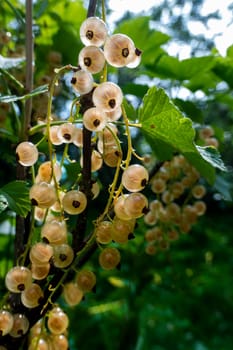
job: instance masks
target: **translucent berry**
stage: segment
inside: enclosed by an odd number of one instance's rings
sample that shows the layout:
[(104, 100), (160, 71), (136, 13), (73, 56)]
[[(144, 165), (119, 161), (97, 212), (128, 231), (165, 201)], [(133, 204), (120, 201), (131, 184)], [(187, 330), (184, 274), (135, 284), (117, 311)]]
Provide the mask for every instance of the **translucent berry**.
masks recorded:
[(73, 142), (75, 146), (79, 147), (83, 147), (83, 129), (81, 128), (75, 128), (73, 136)]
[(52, 245), (57, 245), (62, 244), (67, 242), (67, 228), (66, 223), (63, 219), (63, 221), (52, 220), (45, 223), (42, 227), (41, 232), (41, 236), (44, 241)]
[(128, 194), (124, 194), (126, 195), (122, 195), (117, 198), (114, 203), (114, 211), (117, 217), (123, 220), (130, 220), (131, 218), (131, 216), (126, 212), (125, 201), (128, 196)]
[(192, 189), (192, 193), (193, 197), (197, 199), (201, 199), (206, 193), (206, 188), (202, 185), (195, 185)]
[(54, 250), (53, 261), (55, 267), (61, 268), (65, 268), (69, 266), (72, 262), (74, 258), (74, 252), (71, 246), (67, 244), (60, 244), (62, 245), (58, 245), (54, 246)]
[(49, 182), (52, 180), (52, 176), (55, 176), (57, 182), (59, 182), (61, 178), (62, 174), (60, 166), (57, 162), (53, 164), (51, 164), (51, 161), (46, 161), (39, 166), (37, 174), (38, 174), (39, 182)]
[(80, 28), (80, 38), (84, 45), (88, 46), (89, 45), (102, 46), (104, 43), (106, 39), (107, 35), (107, 29), (106, 25), (104, 21), (97, 17), (88, 17), (82, 24)]
[(44, 295), (43, 291), (39, 285), (35, 283), (33, 283), (21, 293), (21, 300), (23, 305), (28, 308), (33, 308), (39, 306), (43, 299)]
[(13, 315), (14, 320), (12, 330), (11, 328), (10, 334), (12, 337), (17, 338), (22, 336), (27, 333), (27, 332), (29, 328), (29, 322), (26, 316), (22, 314), (18, 313)]
[(113, 226), (112, 222), (108, 221), (103, 221), (99, 223), (95, 230), (95, 233), (97, 242), (101, 243), (102, 244), (107, 244), (111, 242), (112, 238)]
[(61, 145), (63, 142), (63, 140), (58, 133), (59, 129), (59, 126), (58, 125), (54, 125), (50, 127), (49, 134), (50, 140), (53, 145)]
[(193, 206), (194, 206), (195, 209), (198, 216), (200, 216), (204, 214), (205, 214), (207, 208), (205, 202), (200, 200), (199, 200), (195, 202)]
[(118, 108), (119, 108), (122, 103), (123, 99), (123, 95), (121, 90), (119, 86), (112, 82), (104, 82), (97, 86), (93, 93), (93, 102), (96, 107), (101, 109), (102, 111), (107, 112), (112, 111)]
[(131, 63), (135, 58), (135, 46), (133, 42), (127, 35), (121, 34), (115, 34), (113, 35), (108, 37), (104, 45), (104, 54), (106, 59), (109, 64), (115, 67), (122, 67), (127, 65)]
[(156, 178), (152, 180), (151, 189), (154, 193), (158, 194), (164, 192), (166, 188), (166, 181), (165, 181), (161, 178)]
[(92, 75), (88, 72), (83, 70), (79, 70), (73, 74), (71, 81), (72, 86), (74, 89), (76, 91), (81, 95), (89, 93), (93, 88), (93, 83), (94, 81)]
[(36, 280), (41, 280), (45, 279), (48, 275), (50, 270), (50, 263), (46, 263), (41, 265), (39, 265), (32, 263), (31, 266), (32, 277)]
[(123, 220), (115, 216), (113, 222), (113, 228), (112, 237), (113, 241), (114, 241), (121, 244), (128, 242), (128, 239), (129, 235), (133, 233), (135, 222), (135, 220)]
[(132, 218), (138, 218), (142, 216), (148, 212), (148, 201), (146, 197), (146, 196), (139, 192), (135, 192), (130, 194), (129, 195), (125, 200), (125, 210), (128, 215)]
[[(102, 167), (103, 163), (103, 159), (101, 155), (97, 150), (93, 150), (91, 156), (91, 171), (93, 172), (97, 171)], [(83, 166), (83, 154), (80, 158), (80, 164), (82, 168)]]
[(70, 190), (72, 191), (68, 191), (64, 196), (62, 201), (64, 210), (69, 214), (71, 215), (75, 215), (79, 214), (85, 210), (87, 204), (87, 200), (86, 195), (82, 192), (78, 190)]
[(45, 339), (44, 337), (35, 337), (37, 338), (33, 338), (29, 346), (28, 350), (51, 350), (50, 341)]
[(12, 315), (9, 311), (5, 310), (0, 310), (0, 337), (1, 337), (9, 333), (11, 330), (12, 329), (14, 320)]
[(104, 147), (103, 158), (105, 164), (110, 167), (116, 167), (121, 162), (122, 158), (122, 152), (120, 151), (118, 146), (113, 145), (109, 145), (109, 146)]
[(52, 347), (53, 350), (69, 350), (69, 345), (67, 337), (63, 334), (58, 334), (60, 335), (53, 335), (50, 339), (50, 343)]
[(41, 182), (41, 183), (34, 184), (30, 189), (29, 194), (31, 202), (31, 204), (39, 207), (43, 209), (46, 209), (50, 207), (56, 202), (57, 198), (56, 192), (54, 186), (50, 184), (45, 182)]
[(79, 54), (78, 61), (79, 64), (82, 69), (87, 71), (92, 74), (100, 73), (103, 69), (105, 64), (105, 59), (103, 51), (99, 47), (93, 46), (87, 46), (82, 49)]
[(19, 293), (32, 284), (32, 274), (30, 270), (26, 267), (22, 266), (15, 266), (8, 271), (5, 278), (5, 283), (8, 290), (14, 293)]
[(66, 302), (69, 306), (74, 306), (79, 304), (83, 298), (84, 294), (75, 282), (67, 282), (63, 287), (63, 296)]
[(27, 167), (27, 166), (31, 166), (35, 164), (37, 162), (39, 153), (37, 148), (33, 143), (26, 141), (24, 142), (22, 142), (17, 146), (16, 151), (17, 159), (20, 164)]
[(42, 242), (37, 242), (39, 243), (35, 243), (31, 248), (29, 254), (30, 261), (34, 264), (38, 265), (42, 265), (47, 264), (50, 260), (53, 254), (53, 250), (52, 246), (46, 243)]
[(59, 125), (58, 132), (58, 136), (63, 142), (64, 143), (69, 143), (73, 142), (73, 138), (75, 127), (75, 125), (71, 123), (66, 123)]
[(157, 247), (152, 243), (153, 244), (148, 244), (145, 249), (146, 254), (151, 255), (155, 255), (157, 252)]
[(82, 270), (78, 272), (76, 278), (76, 282), (80, 290), (84, 293), (86, 293), (92, 291), (96, 284), (96, 277), (94, 273), (92, 271), (88, 270)]
[(103, 249), (100, 254), (99, 257), (99, 263), (102, 268), (106, 270), (110, 270), (115, 268), (119, 265), (121, 258), (121, 256), (119, 250), (113, 247), (108, 247), (104, 249)]
[(69, 324), (69, 320), (68, 317), (64, 311), (59, 307), (54, 307), (48, 314), (48, 319), (47, 324), (49, 331), (53, 334), (57, 334), (55, 335), (61, 334), (65, 332)]
[(105, 114), (100, 108), (92, 107), (88, 109), (87, 109), (84, 114), (83, 117), (83, 123), (86, 128), (91, 131), (95, 131), (97, 132), (103, 130), (106, 125), (107, 121), (106, 115)]
[(138, 164), (134, 164), (129, 166), (126, 170), (124, 170), (122, 177), (122, 182), (123, 186), (129, 191), (132, 192), (137, 192), (141, 190), (145, 187), (148, 182), (149, 176), (147, 169), (143, 166)]

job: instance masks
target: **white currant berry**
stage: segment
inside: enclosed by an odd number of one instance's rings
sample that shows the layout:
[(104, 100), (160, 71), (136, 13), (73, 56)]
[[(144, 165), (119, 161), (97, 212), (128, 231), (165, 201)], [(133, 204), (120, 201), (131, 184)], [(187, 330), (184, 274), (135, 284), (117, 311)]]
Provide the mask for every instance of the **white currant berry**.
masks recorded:
[(122, 153), (118, 146), (113, 145), (109, 145), (105, 147), (104, 146), (103, 159), (105, 164), (110, 167), (116, 167), (121, 162), (122, 158)]
[(138, 164), (132, 164), (125, 170), (124, 171), (122, 177), (122, 183), (125, 188), (129, 191), (132, 192), (136, 192), (142, 190), (146, 186), (148, 182), (149, 176), (147, 169), (143, 166)]
[(56, 192), (54, 187), (50, 184), (45, 182), (35, 184), (30, 188), (29, 195), (31, 202), (31, 204), (39, 207), (43, 209), (46, 209), (50, 207), (56, 202), (57, 198)]
[(84, 294), (82, 290), (78, 287), (77, 283), (73, 282), (67, 282), (63, 287), (63, 296), (66, 302), (69, 306), (74, 306), (79, 304), (83, 298)]
[(74, 252), (71, 246), (67, 244), (63, 243), (65, 244), (56, 245), (54, 246), (53, 263), (55, 267), (60, 268), (65, 268), (69, 266), (72, 262), (74, 258)]
[(128, 242), (129, 235), (134, 233), (133, 232), (135, 223), (135, 220), (123, 220), (115, 216), (113, 221), (113, 225), (112, 240), (118, 243), (122, 244)]
[(32, 274), (30, 270), (26, 267), (22, 266), (15, 266), (9, 270), (6, 275), (5, 279), (5, 283), (8, 290), (14, 293), (20, 293), (26, 288), (32, 284)]
[(37, 172), (39, 181), (37, 182), (49, 182), (52, 180), (52, 176), (55, 176), (57, 182), (59, 182), (61, 178), (62, 174), (60, 166), (56, 161), (53, 165), (51, 162), (52, 161), (46, 161), (40, 165)]
[(74, 89), (76, 91), (81, 95), (89, 93), (93, 88), (93, 86), (94, 80), (92, 75), (88, 72), (84, 70), (79, 70), (73, 74), (71, 81), (72, 86)]
[(99, 47), (103, 45), (106, 39), (107, 35), (107, 29), (106, 25), (104, 21), (97, 17), (88, 17), (82, 24), (80, 28), (80, 38), (84, 45), (88, 46), (89, 45), (94, 45)]
[(141, 50), (140, 50), (136, 48), (134, 51), (134, 53), (131, 58), (131, 61), (125, 66), (132, 69), (137, 67), (141, 62), (142, 53)]
[(0, 310), (0, 339), (3, 335), (4, 336), (10, 332), (13, 326), (13, 324), (14, 320), (12, 315), (9, 311), (5, 310)]
[(46, 209), (38, 208), (40, 207), (35, 207), (34, 212), (34, 216), (35, 220), (40, 221), (38, 222), (43, 222), (45, 218), (46, 213)]
[(63, 207), (65, 211), (66, 212), (71, 215), (75, 215), (79, 214), (84, 211), (87, 205), (87, 200), (86, 195), (82, 192), (78, 190), (70, 190), (72, 191), (68, 191), (64, 196), (62, 201)]
[(93, 46), (88, 46), (86, 47), (85, 47), (80, 51), (78, 59), (78, 63), (82, 69), (87, 71), (92, 74), (100, 73), (103, 69), (105, 64), (105, 57), (103, 51), (99, 47)]
[(156, 254), (157, 252), (157, 247), (152, 243), (148, 244), (145, 248), (145, 253), (149, 255), (153, 255), (152, 256)]
[(104, 220), (105, 221), (100, 222), (96, 228), (95, 229), (95, 233), (97, 242), (101, 243), (102, 244), (107, 244), (111, 242), (112, 238), (113, 226), (112, 222)]
[(17, 159), (19, 163), (23, 166), (27, 166), (26, 167), (34, 165), (37, 162), (39, 153), (37, 148), (33, 143), (26, 141), (24, 142), (22, 142), (17, 146), (16, 151)]
[[(97, 150), (93, 150), (91, 156), (91, 171), (93, 172), (97, 171), (102, 167), (103, 163), (103, 159), (101, 155)], [(80, 164), (82, 168), (83, 166), (83, 155), (81, 155), (80, 160)]]
[(100, 192), (100, 186), (98, 182), (97, 181), (93, 181), (95, 182), (92, 182), (92, 186), (91, 188), (92, 196), (93, 194), (92, 200), (98, 197), (98, 196)]
[(207, 207), (204, 201), (199, 200), (195, 202), (193, 206), (194, 206), (195, 209), (198, 216), (200, 216), (204, 214), (205, 214)]
[(63, 221), (52, 220), (45, 223), (42, 227), (41, 232), (41, 236), (43, 240), (44, 241), (52, 245), (57, 245), (62, 244), (67, 242), (67, 228), (66, 223), (67, 222)]
[(108, 122), (112, 122), (116, 121), (120, 119), (122, 115), (122, 110), (120, 106), (119, 107), (112, 111), (107, 111), (106, 114), (108, 121)]
[(29, 321), (27, 317), (23, 314), (17, 313), (13, 315), (14, 320), (13, 325), (13, 326), (9, 334), (13, 337), (16, 338), (20, 337), (27, 333), (27, 332), (29, 328)]
[(43, 265), (48, 263), (53, 255), (53, 247), (50, 245), (46, 243), (42, 242), (37, 242), (39, 243), (35, 243), (31, 248), (29, 253), (29, 257), (31, 262), (32, 263), (39, 266), (39, 265)]
[(135, 46), (131, 38), (124, 34), (115, 34), (113, 35), (108, 37), (105, 42), (104, 47), (104, 54), (107, 61), (111, 66), (118, 67), (122, 67), (127, 65), (131, 63), (135, 58)]
[(115, 268), (120, 264), (121, 256), (119, 250), (113, 247), (107, 247), (102, 250), (99, 256), (99, 263), (102, 268), (106, 270), (110, 270)]
[(73, 142), (73, 134), (74, 136), (75, 125), (71, 123), (66, 123), (59, 125), (58, 130), (58, 136), (63, 142), (64, 143), (69, 143)]
[(126, 211), (125, 202), (126, 198), (130, 195), (126, 194), (118, 197), (116, 201), (115, 199), (114, 206), (114, 211), (117, 217), (123, 220), (130, 220), (131, 218), (131, 217)]
[(59, 129), (59, 126), (57, 125), (52, 125), (54, 126), (50, 126), (49, 133), (50, 140), (53, 145), (61, 145), (63, 142), (63, 140), (58, 133)]
[(78, 147), (83, 147), (83, 129), (81, 128), (75, 128), (73, 136), (73, 144)]
[(43, 337), (34, 337), (36, 338), (32, 338), (32, 340), (29, 346), (28, 350), (51, 350), (51, 342)]
[(197, 199), (201, 199), (206, 193), (206, 188), (202, 185), (195, 185), (192, 189), (192, 193), (193, 197)]
[(88, 109), (87, 109), (83, 115), (83, 123), (86, 128), (87, 129), (91, 131), (95, 131), (97, 132), (102, 130), (105, 128), (107, 121), (106, 115), (105, 114), (100, 108), (92, 107)]
[(92, 96), (94, 105), (98, 108), (105, 112), (109, 112), (114, 110), (120, 107), (122, 103), (123, 99), (123, 95), (121, 90), (119, 86), (116, 84), (112, 82), (104, 82), (97, 86), (94, 91)]
[(47, 263), (38, 265), (34, 263), (32, 263), (31, 266), (32, 277), (36, 280), (41, 280), (45, 279), (48, 275), (50, 270), (50, 263)]
[(28, 308), (33, 308), (39, 306), (43, 299), (44, 295), (43, 291), (39, 285), (35, 283), (33, 283), (21, 293), (21, 301), (24, 306)]
[(52, 350), (69, 350), (69, 345), (67, 337), (63, 334), (59, 334), (57, 335), (53, 335), (50, 339), (50, 345), (52, 346)]
[(151, 189), (152, 191), (157, 194), (164, 192), (166, 188), (166, 181), (161, 178), (155, 178), (152, 180)]
[(96, 277), (94, 273), (92, 271), (88, 270), (82, 270), (78, 272), (76, 278), (76, 282), (80, 290), (84, 293), (91, 292), (95, 286), (96, 284)]
[(59, 307), (55, 307), (48, 313), (48, 317), (47, 324), (49, 330), (52, 334), (56, 334), (56, 335), (64, 333), (68, 327), (69, 323), (69, 321), (68, 317), (64, 311)]
[(133, 192), (135, 193), (130, 193), (125, 200), (125, 210), (128, 215), (132, 218), (138, 218), (142, 216), (148, 212), (148, 200), (146, 196), (139, 192)]

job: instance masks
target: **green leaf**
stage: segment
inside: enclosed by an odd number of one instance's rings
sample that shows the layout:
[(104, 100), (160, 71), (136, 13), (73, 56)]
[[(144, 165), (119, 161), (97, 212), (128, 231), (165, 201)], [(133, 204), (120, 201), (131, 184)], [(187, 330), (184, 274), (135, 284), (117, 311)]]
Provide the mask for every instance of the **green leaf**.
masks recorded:
[(8, 58), (8, 57), (6, 58), (1, 55), (0, 56), (0, 68), (4, 69), (8, 69), (17, 67), (21, 65), (25, 60), (25, 58), (24, 57), (16, 58)]
[(0, 195), (0, 214), (7, 208), (8, 204), (6, 197), (4, 195)]
[(25, 181), (14, 181), (7, 184), (0, 189), (0, 193), (7, 201), (9, 208), (17, 214), (25, 218), (27, 214), (30, 210), (31, 209), (29, 197), (29, 190)]
[(47, 84), (38, 87), (32, 91), (31, 92), (31, 93), (21, 96), (11, 95), (0, 96), (0, 102), (8, 103), (13, 102), (20, 100), (25, 100), (34, 96), (44, 93), (48, 91), (48, 86)]
[(211, 184), (215, 182), (215, 168), (219, 168), (221, 170), (226, 170), (218, 152), (214, 147), (199, 147), (194, 144), (195, 131), (192, 125), (192, 121), (188, 118), (183, 116), (181, 112), (173, 103), (161, 88), (152, 87), (148, 91), (143, 100), (143, 103), (139, 110), (139, 120), (142, 132), (156, 154), (161, 160), (165, 160), (167, 156), (169, 159), (175, 151), (183, 154)]
[(233, 200), (232, 195), (232, 175), (230, 179), (226, 179), (219, 175), (220, 176), (216, 176), (216, 181), (214, 185), (214, 188), (223, 196), (224, 200), (228, 201), (232, 201)]
[(181, 61), (174, 57), (167, 55), (163, 55), (159, 61), (156, 66), (156, 72), (160, 75), (178, 80), (180, 81), (189, 80), (194, 77), (198, 76), (202, 72), (210, 71), (214, 65), (216, 61), (214, 56), (196, 57), (185, 59)]

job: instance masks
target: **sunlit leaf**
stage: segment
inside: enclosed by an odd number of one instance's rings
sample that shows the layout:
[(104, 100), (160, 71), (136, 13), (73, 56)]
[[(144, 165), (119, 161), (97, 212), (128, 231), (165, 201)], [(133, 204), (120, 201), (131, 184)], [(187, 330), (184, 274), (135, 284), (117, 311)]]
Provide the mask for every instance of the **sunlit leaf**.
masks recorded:
[(8, 204), (7, 200), (5, 196), (0, 194), (0, 213), (1, 213), (7, 208)]
[(15, 212), (19, 215), (25, 217), (30, 210), (29, 190), (25, 181), (14, 181), (7, 184), (0, 189), (0, 193), (6, 200), (10, 209)]
[(219, 168), (221, 170), (226, 170), (218, 152), (214, 147), (199, 147), (194, 144), (195, 131), (193, 128), (191, 119), (184, 117), (180, 110), (175, 106), (166, 94), (164, 90), (160, 88), (152, 87), (148, 91), (143, 100), (143, 103), (139, 110), (139, 120), (142, 126), (142, 132), (157, 156), (162, 160), (164, 160), (175, 152), (179, 152), (185, 155), (186, 157), (209, 182), (213, 184), (215, 179), (215, 168)]

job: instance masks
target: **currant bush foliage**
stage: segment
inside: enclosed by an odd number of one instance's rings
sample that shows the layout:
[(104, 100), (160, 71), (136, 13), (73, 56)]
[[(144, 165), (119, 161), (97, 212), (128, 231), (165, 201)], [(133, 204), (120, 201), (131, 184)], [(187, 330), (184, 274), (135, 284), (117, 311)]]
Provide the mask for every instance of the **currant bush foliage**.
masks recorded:
[[(102, 18), (93, 15), (87, 18), (81, 2), (70, 2), (65, 5), (62, 1), (54, 7), (53, 1), (48, 4), (35, 3), (35, 53), (34, 88), (25, 93), (25, 81), (30, 68), (25, 60), (21, 42), (24, 31), (24, 9), (14, 2), (8, 7), (7, 1), (0, 5), (6, 17), (7, 26), (0, 31), (0, 113), (0, 131), (4, 147), (9, 158), (2, 152), (1, 160), (3, 167), (0, 171), (4, 175), (4, 167), (15, 174), (11, 180), (6, 174), (0, 184), (0, 215), (3, 222), (10, 221), (11, 227), (15, 232), (15, 256), (7, 256), (6, 270), (2, 277), (4, 284), (0, 315), (0, 345), (8, 349), (19, 347), (30, 349), (69, 349), (68, 335), (69, 319), (64, 308), (77, 306), (77, 315), (84, 299), (97, 290), (101, 280), (107, 280), (118, 288), (126, 285), (121, 279), (113, 276), (119, 271), (124, 273), (124, 258), (131, 250), (138, 261), (155, 257), (161, 252), (166, 252), (193, 229), (208, 208), (206, 197), (222, 174), (228, 169), (222, 160), (223, 138), (219, 128), (209, 125), (196, 104), (168, 94), (169, 89), (162, 81), (168, 79), (177, 81), (193, 93), (201, 87), (197, 76), (215, 76), (214, 82), (227, 81), (221, 71), (224, 59), (215, 54), (182, 60), (168, 55), (162, 46), (171, 39), (167, 34), (150, 29), (148, 16), (122, 22), (114, 33), (109, 30), (103, 7)], [(138, 84), (136, 78), (146, 73), (151, 78), (159, 78), (161, 83), (152, 85), (148, 79), (145, 85)], [(26, 110), (28, 101), (32, 103), (29, 124)], [(226, 187), (221, 193), (230, 198), (230, 191), (226, 181)], [(16, 16), (17, 28), (11, 25), (11, 19)], [(204, 90), (207, 98), (211, 92), (207, 86)], [(155, 281), (159, 284), (159, 275), (154, 275)], [(134, 29), (141, 30), (140, 37)]]

